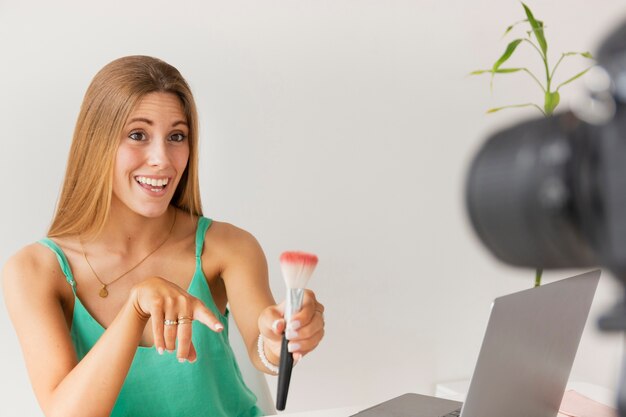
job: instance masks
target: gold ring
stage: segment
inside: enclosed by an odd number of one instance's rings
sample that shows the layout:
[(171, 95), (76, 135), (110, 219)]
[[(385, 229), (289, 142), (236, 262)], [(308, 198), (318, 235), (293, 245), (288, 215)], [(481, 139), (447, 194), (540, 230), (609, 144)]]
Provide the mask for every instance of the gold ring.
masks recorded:
[(178, 319), (178, 324), (188, 324), (193, 322), (193, 319), (189, 317), (182, 317)]
[(178, 323), (178, 321), (176, 320), (171, 320), (165, 319), (164, 321), (164, 325), (168, 326), (177, 325)]

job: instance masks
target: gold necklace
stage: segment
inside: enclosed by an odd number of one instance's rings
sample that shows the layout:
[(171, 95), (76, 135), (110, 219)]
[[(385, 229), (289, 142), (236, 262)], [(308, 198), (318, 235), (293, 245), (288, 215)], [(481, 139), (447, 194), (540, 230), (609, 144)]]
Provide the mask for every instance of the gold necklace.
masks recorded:
[(175, 224), (176, 220), (177, 210), (175, 209), (173, 221), (167, 236), (160, 244), (143, 258), (136, 264), (131, 268), (111, 281), (107, 284), (104, 283), (97, 274), (89, 261), (84, 248), (82, 240), (79, 235), (79, 240), (84, 258), (92, 272), (96, 278), (102, 286), (99, 292), (99, 296), (102, 298), (106, 298), (109, 293), (106, 287), (114, 283), (135, 269), (145, 261), (149, 257), (165, 244), (165, 243), (169, 238), (171, 234)]

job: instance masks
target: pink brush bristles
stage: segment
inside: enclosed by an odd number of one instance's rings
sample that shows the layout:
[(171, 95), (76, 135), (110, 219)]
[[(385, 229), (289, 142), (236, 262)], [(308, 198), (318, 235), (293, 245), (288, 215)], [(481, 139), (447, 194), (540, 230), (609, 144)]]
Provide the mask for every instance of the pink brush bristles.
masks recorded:
[(316, 255), (308, 253), (295, 251), (289, 251), (281, 254), (280, 258), (281, 268), (287, 288), (305, 288), (307, 283), (315, 268), (318, 262), (318, 259)]

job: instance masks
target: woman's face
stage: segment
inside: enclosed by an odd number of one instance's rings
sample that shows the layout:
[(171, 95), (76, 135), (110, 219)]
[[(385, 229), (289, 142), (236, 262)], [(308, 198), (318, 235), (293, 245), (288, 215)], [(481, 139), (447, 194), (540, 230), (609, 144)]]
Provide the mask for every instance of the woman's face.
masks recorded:
[(123, 129), (115, 161), (113, 184), (113, 195), (114, 203), (120, 202), (131, 210), (145, 217), (155, 217), (165, 213), (189, 160), (188, 122), (178, 97), (171, 93), (155, 92), (144, 96), (131, 113)]

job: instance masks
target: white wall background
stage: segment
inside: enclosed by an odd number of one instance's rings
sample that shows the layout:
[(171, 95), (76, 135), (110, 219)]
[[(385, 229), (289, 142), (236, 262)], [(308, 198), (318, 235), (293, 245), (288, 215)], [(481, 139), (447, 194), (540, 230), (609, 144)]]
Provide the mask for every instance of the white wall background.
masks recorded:
[[(2, 181), (0, 264), (19, 248), (45, 235), (60, 187), (73, 127), (83, 94), (92, 76), (106, 63), (125, 54), (157, 55), (179, 68), (195, 92), (201, 116), (201, 182), (206, 215), (238, 225), (251, 231), (263, 245), (270, 263), (271, 285), (278, 299), (284, 296), (277, 258), (283, 250), (300, 248), (318, 253), (321, 262), (310, 284), (327, 307), (327, 336), (322, 346), (299, 365), (293, 376), (288, 411), (371, 404), (408, 391), (432, 394), (435, 382), (470, 377), (493, 297), (531, 286), (532, 272), (498, 264), (479, 244), (467, 224), (462, 199), (463, 181), (469, 160), (486, 135), (513, 122), (536, 116), (534, 110), (519, 110), (486, 116), (487, 107), (542, 98), (533, 83), (520, 74), (498, 79), (490, 96), (487, 78), (465, 77), (470, 70), (489, 66), (503, 51), (507, 41), (499, 38), (508, 24), (524, 18), (521, 5), (515, 0), (459, 0), (173, 1), (156, 0), (95, 2), (0, 0), (0, 174)], [(545, 20), (553, 64), (561, 51), (594, 50), (604, 34), (626, 16), (624, 0), (528, 1), (538, 18)], [(605, 272), (573, 371), (575, 379), (613, 388), (621, 355), (621, 338), (597, 333), (594, 321), (616, 299), (619, 286)], [(14, 333), (3, 307), (0, 319), (0, 415), (38, 415)], [(560, 68), (562, 78), (584, 67), (574, 58)], [(571, 271), (547, 272), (546, 281), (566, 277)], [(537, 58), (528, 51), (513, 63), (524, 64)], [(578, 87), (563, 90), (563, 102)]]

